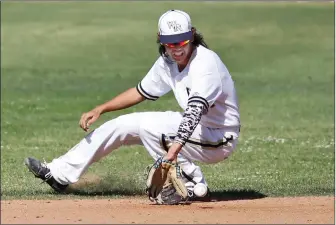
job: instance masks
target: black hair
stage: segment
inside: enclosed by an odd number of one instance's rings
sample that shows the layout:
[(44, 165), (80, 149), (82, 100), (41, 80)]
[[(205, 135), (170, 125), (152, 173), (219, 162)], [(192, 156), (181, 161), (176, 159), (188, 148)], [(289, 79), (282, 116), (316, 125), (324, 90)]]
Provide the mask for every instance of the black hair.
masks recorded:
[[(202, 34), (198, 32), (197, 31), (195, 27), (192, 27), (192, 30), (195, 30), (194, 36), (194, 40), (192, 42), (193, 45), (197, 47), (200, 45), (201, 45), (206, 48), (209, 48), (205, 41), (204, 42), (204, 38)], [(157, 39), (157, 43), (159, 46), (158, 50), (160, 55), (163, 57), (167, 57), (166, 53), (166, 49), (165, 48), (160, 42), (159, 37)]]

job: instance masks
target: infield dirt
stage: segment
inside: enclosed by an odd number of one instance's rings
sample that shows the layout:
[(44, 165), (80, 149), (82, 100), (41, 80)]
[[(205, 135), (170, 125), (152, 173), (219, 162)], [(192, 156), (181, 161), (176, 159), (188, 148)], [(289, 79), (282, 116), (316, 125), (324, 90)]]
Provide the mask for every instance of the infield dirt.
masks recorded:
[(250, 200), (221, 201), (203, 202), (194, 202), (189, 205), (167, 206), (159, 206), (153, 204), (145, 198), (111, 199), (59, 200), (15, 200), (1, 201), (1, 223), (11, 223), (21, 224), (25, 223), (40, 224), (52, 223), (83, 224), (101, 223), (118, 224), (130, 224), (134, 223), (151, 224), (155, 224), (162, 223), (166, 224), (179, 223), (189, 224), (204, 223), (221, 224), (226, 223), (235, 224), (251, 224), (272, 223), (281, 224), (286, 223), (295, 224), (334, 224), (334, 213), (335, 201), (334, 197), (297, 197), (295, 198), (266, 198)]

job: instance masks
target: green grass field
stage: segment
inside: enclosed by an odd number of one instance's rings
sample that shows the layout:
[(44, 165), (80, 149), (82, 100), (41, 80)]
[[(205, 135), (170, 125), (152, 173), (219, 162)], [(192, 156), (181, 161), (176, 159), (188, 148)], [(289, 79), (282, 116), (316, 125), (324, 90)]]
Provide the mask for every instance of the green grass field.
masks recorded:
[[(242, 127), (241, 138), (235, 153), (227, 161), (213, 165), (201, 165), (211, 189), (218, 194), (237, 193), (258, 193), (269, 196), (334, 195), (334, 30), (333, 3), (271, 3), (183, 2), (3, 2), (1, 6), (1, 199), (110, 197), (141, 195), (144, 187), (143, 170), (152, 160), (143, 147), (122, 148), (90, 167), (87, 176), (100, 177), (102, 181), (78, 187), (77, 194), (62, 196), (53, 193), (47, 184), (39, 185), (40, 181), (27, 171), (23, 163), (25, 157), (32, 156), (49, 161), (63, 154), (86, 135), (78, 126), (80, 115), (93, 107), (106, 101), (126, 89), (135, 86), (144, 76), (158, 56), (156, 43), (157, 21), (161, 14), (171, 8), (179, 8), (190, 13), (193, 23), (204, 36), (209, 46), (219, 54), (230, 71), (235, 81), (240, 103)], [(181, 110), (171, 93), (155, 102), (146, 102), (129, 109), (103, 115), (93, 128), (119, 115), (138, 111), (161, 110)]]

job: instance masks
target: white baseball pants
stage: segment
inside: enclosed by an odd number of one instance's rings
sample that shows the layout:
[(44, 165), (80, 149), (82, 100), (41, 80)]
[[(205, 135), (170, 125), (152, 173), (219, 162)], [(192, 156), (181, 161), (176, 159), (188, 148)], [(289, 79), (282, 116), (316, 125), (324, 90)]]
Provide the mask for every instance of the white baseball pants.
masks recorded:
[[(182, 113), (168, 111), (166, 112), (147, 112), (133, 113), (117, 117), (105, 123), (90, 133), (64, 155), (54, 159), (47, 165), (55, 179), (62, 184), (69, 184), (77, 182), (90, 165), (98, 161), (116, 149), (123, 145), (143, 145), (155, 161), (166, 153), (164, 145), (169, 145), (169, 140), (162, 140), (164, 134), (167, 137), (175, 135), (182, 119)], [(195, 165), (192, 161), (199, 161), (207, 164), (220, 162), (229, 156), (235, 148), (239, 134), (239, 127), (220, 129), (213, 129), (204, 127), (199, 124), (193, 133), (190, 139), (192, 143), (187, 142), (178, 155), (178, 160), (184, 172), (192, 178), (197, 183), (201, 182), (207, 184), (199, 166)], [(222, 145), (224, 138), (232, 135), (233, 140), (229, 141), (226, 145)], [(193, 182), (187, 182), (185, 186), (193, 186)], [(210, 145), (219, 146), (217, 147), (211, 147)]]

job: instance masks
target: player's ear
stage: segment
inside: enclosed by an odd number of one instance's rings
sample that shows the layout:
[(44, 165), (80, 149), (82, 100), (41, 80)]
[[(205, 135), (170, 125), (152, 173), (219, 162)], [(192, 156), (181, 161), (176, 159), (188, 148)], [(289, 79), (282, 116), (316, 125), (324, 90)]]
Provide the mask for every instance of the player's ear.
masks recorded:
[(160, 36), (158, 31), (157, 36), (157, 43), (160, 44), (161, 44), (160, 41)]

